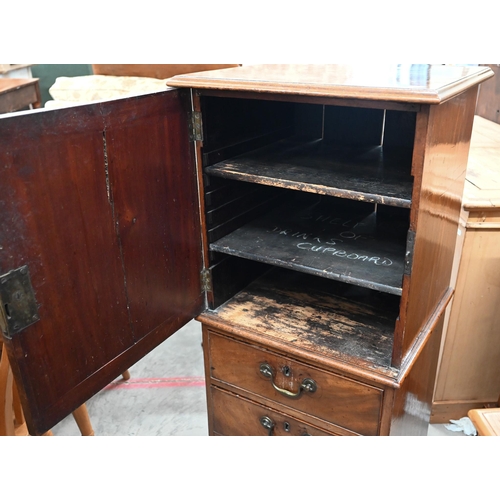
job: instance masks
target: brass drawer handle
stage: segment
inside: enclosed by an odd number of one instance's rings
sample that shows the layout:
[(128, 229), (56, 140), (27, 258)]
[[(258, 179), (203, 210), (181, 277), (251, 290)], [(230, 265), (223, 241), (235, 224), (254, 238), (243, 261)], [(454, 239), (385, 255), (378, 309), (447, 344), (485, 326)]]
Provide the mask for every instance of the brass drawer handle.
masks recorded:
[(303, 392), (315, 393), (317, 389), (317, 384), (313, 379), (307, 378), (304, 379), (301, 384), (298, 392), (294, 393), (285, 389), (280, 388), (275, 384), (274, 379), (274, 374), (273, 370), (270, 365), (266, 363), (262, 363), (260, 366), (260, 373), (271, 380), (273, 388), (281, 394), (290, 398), (299, 398)]

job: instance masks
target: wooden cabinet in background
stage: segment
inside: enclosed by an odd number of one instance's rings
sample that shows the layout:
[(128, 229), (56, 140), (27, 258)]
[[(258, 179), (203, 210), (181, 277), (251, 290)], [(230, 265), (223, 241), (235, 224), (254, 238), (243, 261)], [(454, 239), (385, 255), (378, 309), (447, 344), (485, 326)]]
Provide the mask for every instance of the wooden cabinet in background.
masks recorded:
[(477, 115), (474, 120), (460, 229), (461, 234), (457, 240), (456, 259), (456, 290), (445, 332), (433, 403), (432, 422), (441, 423), (466, 416), (469, 409), (497, 403), (500, 392), (500, 153), (500, 125)]
[(0, 81), (0, 113), (8, 113), (25, 109), (36, 108), (40, 108), (41, 102), (39, 84), (39, 80), (35, 78), (24, 79), (2, 78)]
[(43, 433), (195, 316), (203, 323), (210, 434), (427, 435), (445, 310), (453, 294), (450, 281), (478, 85), (493, 74), (488, 67), (398, 66), (264, 65), (224, 69), (173, 77), (166, 92), (0, 120), (0, 160), (2, 164), (0, 244), (1, 321), (5, 342), (31, 432)]
[(494, 71), (494, 77), (481, 85), (480, 88), (476, 110), (476, 114), (500, 125), (500, 64), (492, 64), (488, 66)]

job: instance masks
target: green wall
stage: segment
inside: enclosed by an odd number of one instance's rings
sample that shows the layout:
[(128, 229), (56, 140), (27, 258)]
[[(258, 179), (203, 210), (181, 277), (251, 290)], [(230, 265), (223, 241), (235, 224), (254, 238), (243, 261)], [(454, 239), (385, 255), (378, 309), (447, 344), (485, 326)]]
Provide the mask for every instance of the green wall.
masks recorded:
[(89, 64), (38, 64), (31, 67), (32, 75), (35, 78), (40, 78), (39, 82), (42, 102), (42, 107), (47, 101), (52, 99), (48, 91), (48, 90), (54, 83), (57, 77), (62, 76), (67, 76), (67, 77), (88, 75), (92, 74), (92, 66)]

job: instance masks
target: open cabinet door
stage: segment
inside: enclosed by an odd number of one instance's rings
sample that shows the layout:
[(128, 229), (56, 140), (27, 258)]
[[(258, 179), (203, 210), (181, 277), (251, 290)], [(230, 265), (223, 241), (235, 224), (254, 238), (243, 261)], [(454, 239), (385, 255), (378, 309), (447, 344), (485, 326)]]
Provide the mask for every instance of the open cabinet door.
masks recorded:
[(189, 142), (188, 115), (190, 103), (188, 91), (174, 89), (154, 94), (64, 109), (0, 117), (0, 263), (1, 319), (4, 341), (19, 390), (30, 433), (41, 435), (199, 313), (206, 304), (201, 284), (202, 252), (197, 179), (193, 144)]

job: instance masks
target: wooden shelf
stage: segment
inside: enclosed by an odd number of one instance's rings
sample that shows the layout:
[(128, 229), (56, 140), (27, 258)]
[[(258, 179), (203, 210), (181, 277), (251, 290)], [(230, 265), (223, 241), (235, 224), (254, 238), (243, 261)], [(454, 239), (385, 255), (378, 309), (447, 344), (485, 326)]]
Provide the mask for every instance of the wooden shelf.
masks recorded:
[(291, 202), (245, 225), (211, 244), (210, 250), (286, 268), (401, 296), (406, 244), (407, 222), (396, 217), (377, 215), (372, 204), (335, 199), (314, 197), (312, 205), (311, 200)]
[(411, 161), (411, 153), (406, 150), (386, 152), (381, 146), (371, 147), (342, 147), (326, 145), (322, 140), (302, 142), (291, 140), (284, 140), (270, 146), (216, 164), (205, 169), (207, 173), (221, 177), (332, 196), (409, 208), (411, 204), (412, 180), (410, 173)]
[(355, 358), (373, 369), (375, 365), (390, 370), (395, 321), (399, 312), (399, 301), (397, 297), (342, 283), (323, 280), (316, 277), (283, 269), (274, 269), (251, 284), (213, 312), (208, 311), (204, 313), (204, 319), (214, 317), (216, 321), (231, 325), (244, 325), (253, 331), (295, 347), (299, 347), (315, 354), (332, 358)]

